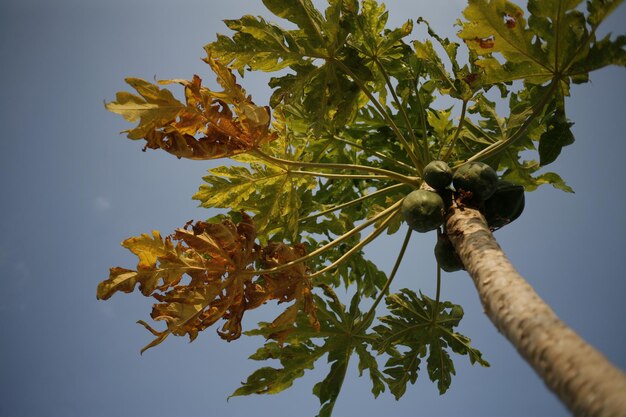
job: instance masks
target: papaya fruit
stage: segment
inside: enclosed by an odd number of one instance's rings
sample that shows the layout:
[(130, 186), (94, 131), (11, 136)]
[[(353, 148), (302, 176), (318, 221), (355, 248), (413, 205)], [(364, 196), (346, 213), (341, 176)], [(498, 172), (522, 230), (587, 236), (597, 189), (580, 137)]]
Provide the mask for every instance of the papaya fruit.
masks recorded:
[(438, 236), (438, 238), (434, 250), (435, 257), (440, 268), (447, 272), (453, 272), (465, 269), (451, 242), (445, 235)]
[(401, 211), (404, 218), (410, 228), (418, 232), (422, 233), (434, 230), (443, 223), (445, 214), (444, 202), (440, 195), (433, 191), (421, 189), (412, 192), (405, 197), (402, 204)]
[(435, 160), (426, 165), (423, 171), (423, 179), (428, 185), (436, 190), (441, 190), (446, 188), (452, 183), (452, 171), (447, 163), (443, 161)]
[(484, 202), (483, 214), (490, 228), (499, 228), (513, 221), (519, 217), (523, 211), (525, 204), (524, 187), (504, 180), (500, 180), (493, 195)]
[(482, 162), (470, 162), (459, 167), (453, 174), (453, 184), (456, 191), (460, 191), (471, 192), (473, 198), (479, 201), (487, 200), (495, 192), (498, 181), (498, 176), (494, 169)]

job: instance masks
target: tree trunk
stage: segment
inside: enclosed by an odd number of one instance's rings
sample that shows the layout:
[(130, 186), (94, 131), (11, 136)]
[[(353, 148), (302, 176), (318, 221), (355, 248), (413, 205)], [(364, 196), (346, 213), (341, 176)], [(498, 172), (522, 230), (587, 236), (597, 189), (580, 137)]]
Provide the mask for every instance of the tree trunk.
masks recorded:
[(496, 241), (479, 211), (469, 208), (455, 208), (451, 210), (446, 222), (447, 233), (467, 270), (474, 282), (486, 314), (500, 332), (515, 346), (518, 351), (540, 376), (546, 384), (576, 416), (626, 417), (626, 375), (561, 321), (552, 310), (513, 267)]

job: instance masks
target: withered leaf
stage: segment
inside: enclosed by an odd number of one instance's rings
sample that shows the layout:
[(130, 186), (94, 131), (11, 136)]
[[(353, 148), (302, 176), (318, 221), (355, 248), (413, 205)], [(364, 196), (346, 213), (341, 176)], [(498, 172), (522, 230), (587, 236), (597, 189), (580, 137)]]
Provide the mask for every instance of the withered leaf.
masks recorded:
[[(302, 310), (308, 315), (309, 323), (314, 330), (319, 331), (320, 326), (316, 313), (316, 309), (312, 294), (312, 286), (304, 263), (298, 263), (274, 273), (261, 275), (260, 286), (265, 290), (267, 299), (276, 299), (279, 303), (295, 301), (293, 305), (288, 308), (269, 325), (277, 331), (269, 336), (281, 342), (286, 335), (290, 333), (296, 320), (298, 311)], [(304, 256), (306, 252), (304, 245), (300, 244), (289, 246), (282, 243), (276, 243), (272, 242), (262, 249), (260, 259), (261, 265), (265, 268), (272, 268), (286, 264)]]
[(128, 78), (126, 82), (137, 91), (139, 95), (126, 92), (117, 92), (116, 101), (105, 104), (108, 110), (122, 115), (126, 120), (139, 123), (135, 128), (125, 131), (130, 139), (144, 139), (146, 143), (145, 148), (162, 149), (180, 158), (202, 160), (233, 156), (247, 151), (260, 144), (274, 139), (274, 135), (269, 129), (271, 118), (269, 107), (256, 106), (242, 87), (238, 84), (232, 71), (215, 59), (207, 58), (206, 61), (217, 75), (218, 82), (225, 90), (221, 92), (215, 92), (201, 85), (201, 78), (196, 75), (190, 80), (162, 80), (159, 84), (179, 83), (185, 88), (185, 105), (177, 100), (171, 92), (147, 81), (135, 78)]
[(133, 291), (136, 285), (139, 284), (140, 291), (147, 296), (153, 293), (156, 289), (163, 290), (178, 283), (185, 272), (210, 269), (209, 263), (203, 258), (191, 253), (185, 253), (180, 245), (174, 245), (170, 237), (162, 238), (158, 231), (153, 231), (152, 236), (145, 234), (127, 239), (121, 243), (140, 259), (136, 270), (132, 270), (118, 267), (111, 268), (109, 278), (98, 285), (97, 292), (97, 299), (109, 299), (115, 292), (120, 291), (128, 293)]
[[(97, 298), (106, 300), (116, 292), (132, 292), (138, 284), (142, 293), (157, 300), (152, 309), (151, 318), (156, 321), (164, 321), (168, 327), (162, 331), (155, 330), (144, 321), (138, 321), (157, 337), (141, 351), (157, 345), (170, 335), (182, 336), (187, 335), (193, 341), (201, 331), (221, 320), (226, 320), (218, 332), (221, 338), (230, 341), (240, 337), (242, 330), (241, 322), (245, 312), (256, 308), (271, 300), (294, 303), (275, 319), (272, 325), (276, 331), (271, 337), (280, 340), (291, 331), (299, 309), (308, 315), (311, 326), (315, 329), (319, 328), (306, 267), (300, 262), (276, 272), (259, 275), (253, 268), (256, 261), (264, 268), (270, 269), (296, 260), (306, 254), (302, 245), (291, 247), (281, 243), (271, 243), (262, 250), (256, 242), (256, 232), (252, 219), (242, 212), (242, 219), (237, 225), (229, 219), (216, 223), (200, 222), (190, 223), (164, 239), (155, 231), (152, 236), (146, 234), (125, 240), (122, 244), (139, 258), (137, 269), (133, 270), (117, 267), (111, 268), (110, 277), (98, 285)], [(183, 280), (184, 275), (188, 276), (189, 280)]]

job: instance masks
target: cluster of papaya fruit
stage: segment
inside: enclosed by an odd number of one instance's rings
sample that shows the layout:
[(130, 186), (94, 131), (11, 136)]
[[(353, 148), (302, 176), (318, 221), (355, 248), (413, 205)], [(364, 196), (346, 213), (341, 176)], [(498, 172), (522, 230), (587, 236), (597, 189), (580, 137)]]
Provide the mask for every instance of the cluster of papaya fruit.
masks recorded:
[[(423, 171), (423, 179), (431, 189), (423, 188), (413, 191), (405, 197), (402, 207), (403, 217), (411, 229), (421, 233), (436, 230), (444, 223), (447, 211), (454, 203), (473, 207), (480, 210), (492, 230), (498, 229), (517, 219), (523, 211), (525, 202), (523, 186), (499, 179), (495, 170), (483, 162), (470, 162), (463, 165), (453, 172), (446, 162), (436, 160), (429, 163)], [(445, 232), (438, 234), (435, 255), (439, 265), (444, 271), (451, 272), (463, 269), (463, 266)]]

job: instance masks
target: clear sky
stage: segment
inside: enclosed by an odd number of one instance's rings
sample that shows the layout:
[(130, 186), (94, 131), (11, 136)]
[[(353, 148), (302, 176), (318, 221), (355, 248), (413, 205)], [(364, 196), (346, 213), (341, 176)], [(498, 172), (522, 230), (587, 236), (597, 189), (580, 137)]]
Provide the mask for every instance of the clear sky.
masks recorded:
[[(142, 153), (140, 145), (117, 133), (129, 127), (120, 117), (104, 111), (103, 102), (125, 87), (123, 77), (189, 78), (196, 73), (208, 80), (213, 77), (201, 60), (203, 45), (215, 39), (215, 32), (227, 32), (220, 20), (264, 12), (260, 1), (166, 0), (3, 0), (0, 4), (0, 192), (0, 417), (183, 416), (188, 417), (315, 416), (319, 401), (310, 393), (314, 384), (325, 376), (325, 363), (280, 395), (226, 398), (259, 364), (245, 359), (264, 342), (259, 338), (244, 338), (231, 343), (222, 342), (211, 328), (190, 345), (186, 339), (173, 337), (140, 357), (139, 351), (152, 337), (134, 321), (148, 318), (151, 301), (137, 294), (117, 295), (107, 302), (96, 301), (96, 287), (112, 266), (134, 267), (136, 260), (118, 244), (127, 237), (157, 229), (166, 235), (189, 220), (213, 216), (190, 199), (207, 169), (220, 163), (178, 160), (158, 151)], [(566, 148), (560, 160), (549, 168), (560, 173), (577, 192), (572, 195), (547, 187), (527, 195), (527, 207), (521, 219), (495, 234), (512, 261), (559, 316), (621, 368), (626, 369), (626, 333), (623, 304), (626, 293), (626, 231), (623, 157), (626, 153), (626, 75), (623, 69), (611, 68), (592, 74), (592, 82), (572, 89), (573, 97), (567, 101), (568, 116), (575, 122), (576, 145)], [(398, 403), (386, 392), (375, 400), (370, 393), (370, 382), (352, 367), (334, 413), (337, 417), (418, 416), (565, 416), (565, 410), (483, 314), (474, 288), (464, 272), (444, 276), (443, 298), (461, 304), (467, 313), (460, 328), (492, 364), (491, 368), (471, 367), (466, 357), (455, 358), (457, 374), (448, 393), (441, 397), (425, 373)], [(453, 25), (463, 6), (463, 1), (394, 0), (388, 2), (393, 26), (420, 15), (426, 17), (441, 34), (455, 35)], [(415, 238), (394, 286), (434, 293), (435, 264), (432, 255), (433, 235)], [(373, 246), (372, 257), (386, 272), (390, 270), (400, 243), (396, 237)], [(267, 87), (254, 77), (245, 77), (243, 84), (260, 105), (268, 96)], [(623, 33), (626, 7), (621, 7), (609, 20), (604, 29)], [(252, 314), (248, 327), (265, 316)]]

